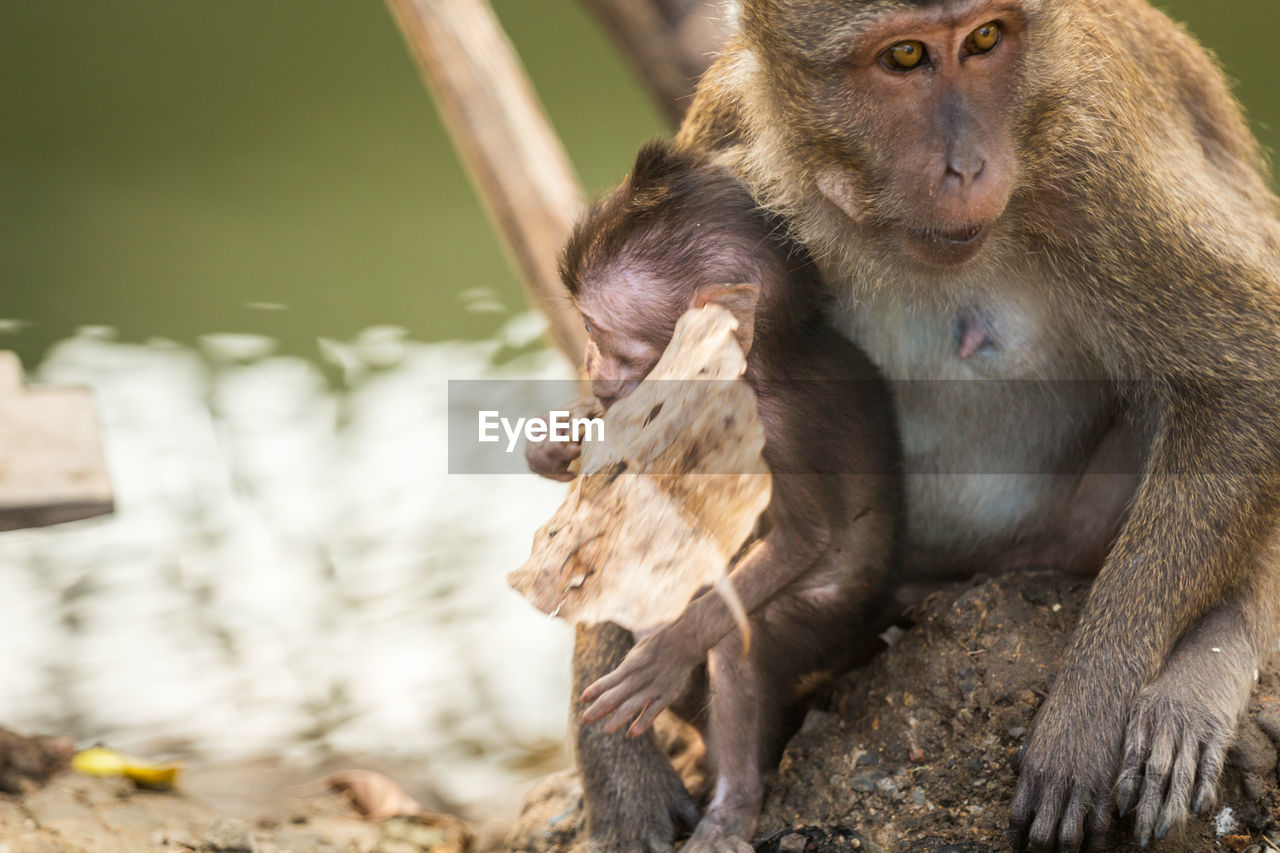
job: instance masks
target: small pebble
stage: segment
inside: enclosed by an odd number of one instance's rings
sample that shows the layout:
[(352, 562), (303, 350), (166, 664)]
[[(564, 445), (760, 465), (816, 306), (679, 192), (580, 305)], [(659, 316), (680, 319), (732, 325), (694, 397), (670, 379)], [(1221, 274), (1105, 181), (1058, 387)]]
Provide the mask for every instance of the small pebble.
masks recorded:
[(865, 793), (870, 793), (876, 790), (879, 780), (887, 776), (885, 772), (878, 769), (872, 768), (862, 770), (854, 774), (848, 783), (853, 790)]
[(1225, 806), (1213, 819), (1213, 824), (1215, 835), (1220, 838), (1233, 834), (1237, 828), (1237, 824), (1233, 809), (1229, 806)]
[(783, 837), (778, 844), (778, 850), (782, 853), (802, 853), (808, 844), (808, 840), (804, 835), (797, 833), (792, 833)]
[(910, 761), (914, 763), (921, 763), (924, 761), (925, 755), (923, 748), (916, 747), (911, 750), (909, 756)]

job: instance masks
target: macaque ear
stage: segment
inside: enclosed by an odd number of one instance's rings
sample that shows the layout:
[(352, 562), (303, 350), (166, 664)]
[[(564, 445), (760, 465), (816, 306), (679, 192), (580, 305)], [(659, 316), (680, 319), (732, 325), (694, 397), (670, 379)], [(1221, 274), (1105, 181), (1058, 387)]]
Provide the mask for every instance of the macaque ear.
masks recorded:
[(822, 195), (838, 207), (852, 220), (860, 223), (863, 219), (863, 207), (849, 176), (841, 168), (833, 167), (820, 171), (815, 179), (818, 188)]
[(735, 335), (745, 355), (750, 351), (754, 337), (755, 315), (760, 290), (757, 285), (750, 283), (738, 283), (712, 286), (699, 289), (692, 300), (692, 307), (703, 307), (709, 304), (716, 304), (730, 311), (739, 323)]

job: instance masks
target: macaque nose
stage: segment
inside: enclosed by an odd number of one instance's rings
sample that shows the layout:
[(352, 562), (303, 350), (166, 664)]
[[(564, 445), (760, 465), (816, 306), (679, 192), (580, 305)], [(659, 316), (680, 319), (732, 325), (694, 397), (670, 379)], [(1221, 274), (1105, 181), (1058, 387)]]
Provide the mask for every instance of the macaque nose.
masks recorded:
[(625, 378), (592, 380), (592, 392), (606, 409), (618, 400), (627, 396), (637, 387), (641, 380), (637, 378)]
[(591, 385), (593, 395), (606, 405), (622, 395), (623, 390), (626, 384), (626, 380), (622, 378), (614, 378), (600, 377), (592, 380)]
[(960, 189), (967, 189), (980, 177), (986, 166), (986, 161), (980, 152), (973, 151), (950, 154), (947, 158), (944, 183), (949, 184), (957, 181)]

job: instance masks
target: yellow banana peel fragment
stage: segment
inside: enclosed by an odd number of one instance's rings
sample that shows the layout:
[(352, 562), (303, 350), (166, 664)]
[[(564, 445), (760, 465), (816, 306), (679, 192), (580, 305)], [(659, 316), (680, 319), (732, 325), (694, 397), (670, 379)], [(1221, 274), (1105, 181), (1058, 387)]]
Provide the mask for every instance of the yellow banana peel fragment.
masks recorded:
[(75, 771), (92, 776), (121, 776), (131, 780), (141, 787), (154, 788), (174, 788), (182, 765), (176, 763), (158, 764), (138, 760), (117, 751), (100, 747), (94, 747), (79, 752), (72, 759), (71, 766)]

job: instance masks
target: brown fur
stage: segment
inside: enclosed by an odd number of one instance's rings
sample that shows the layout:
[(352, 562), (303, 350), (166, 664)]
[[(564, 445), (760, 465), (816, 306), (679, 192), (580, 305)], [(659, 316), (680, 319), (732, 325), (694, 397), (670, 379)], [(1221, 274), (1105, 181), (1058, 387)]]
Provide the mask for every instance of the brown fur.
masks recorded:
[[(828, 321), (829, 300), (807, 254), (726, 169), (656, 142), (643, 149), (627, 182), (586, 214), (565, 251), (564, 279), (590, 326), (588, 372), (605, 406), (624, 395), (651, 370), (672, 335), (678, 317), (691, 307), (713, 301), (734, 312), (765, 434), (764, 456), (774, 473), (773, 498), (762, 519), (762, 536), (734, 564), (729, 577), (749, 616), (751, 643), (746, 649), (725, 605), (714, 592), (696, 597), (677, 619), (642, 638), (611, 673), (600, 672), (600, 658), (616, 659), (625, 646), (616, 635), (580, 633), (577, 688), (587, 705), (581, 719), (612, 732), (630, 724), (629, 735), (641, 736), (665, 707), (686, 712), (704, 733), (715, 772), (714, 795), (685, 849), (691, 853), (747, 849), (760, 810), (764, 777), (775, 768), (783, 747), (798, 723), (817, 676), (839, 671), (872, 652), (892, 610), (887, 606), (901, 526), (900, 461), (890, 397), (876, 369)], [(653, 744), (627, 746), (582, 730), (578, 739), (589, 827), (597, 845), (612, 849), (638, 824), (633, 803), (617, 801), (605, 790), (603, 756), (651, 777), (658, 773)], [(684, 797), (662, 781), (654, 794), (641, 794), (640, 807), (668, 835)], [(609, 654), (592, 645), (611, 636)], [(587, 683), (582, 671), (589, 666), (596, 679)]]
[[(1190, 36), (1142, 0), (934, 0), (743, 0), (742, 32), (706, 77), (678, 140), (686, 147), (718, 151), (769, 208), (788, 220), (847, 302), (850, 331), (891, 378), (1090, 379), (1045, 402), (1011, 381), (999, 406), (943, 411), (928, 394), (898, 400), (907, 455), (909, 565), (922, 577), (989, 566), (1019, 552), (1075, 571), (1102, 569), (1067, 658), (1030, 738), (1011, 818), (1017, 841), (1041, 849), (1073, 850), (1101, 835), (1112, 816), (1114, 784), (1123, 810), (1137, 804), (1135, 831), (1143, 839), (1164, 833), (1208, 802), (1258, 657), (1276, 638), (1278, 601), (1273, 545), (1280, 495), (1280, 228), (1262, 156), (1216, 64)], [(1013, 16), (1023, 24), (1004, 76), (972, 96), (990, 139), (1012, 138), (1008, 200), (973, 256), (953, 264), (920, 263), (893, 236), (896, 225), (935, 202), (906, 194), (897, 162), (922, 157), (920, 134), (900, 133), (912, 124), (845, 62), (868, 28), (888, 23), (904, 31), (951, 14), (971, 23)], [(996, 343), (989, 357), (958, 356), (947, 335), (974, 304), (992, 317)], [(1013, 483), (982, 476), (997, 457), (1035, 474)], [(1132, 447), (1133, 460), (1106, 471), (1097, 461), (1118, 447)], [(1052, 556), (1076, 529), (1089, 529), (1090, 543)], [(1100, 489), (1092, 523), (1078, 497)], [(926, 475), (935, 469), (977, 472), (943, 481)]]

